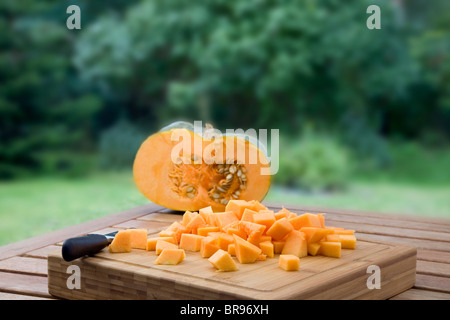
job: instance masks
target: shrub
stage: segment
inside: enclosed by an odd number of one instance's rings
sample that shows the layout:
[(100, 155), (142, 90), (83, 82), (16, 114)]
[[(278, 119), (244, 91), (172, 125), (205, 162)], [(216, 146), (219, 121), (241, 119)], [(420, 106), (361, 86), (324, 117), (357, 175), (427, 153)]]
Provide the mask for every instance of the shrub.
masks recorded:
[(321, 191), (337, 189), (345, 186), (350, 169), (350, 158), (346, 149), (335, 139), (324, 135), (313, 133), (305, 133), (296, 140), (283, 141), (280, 146), (280, 168), (278, 174), (274, 176), (274, 182), (288, 186), (297, 187), (311, 191)]

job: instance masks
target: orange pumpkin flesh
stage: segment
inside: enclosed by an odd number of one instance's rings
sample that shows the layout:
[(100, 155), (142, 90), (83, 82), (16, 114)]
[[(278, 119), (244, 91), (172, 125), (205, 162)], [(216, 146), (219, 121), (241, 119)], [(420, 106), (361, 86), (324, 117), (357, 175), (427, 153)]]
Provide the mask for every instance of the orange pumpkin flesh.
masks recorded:
[[(263, 152), (244, 138), (237, 136), (224, 136), (219, 139), (206, 139), (191, 130), (184, 128), (170, 128), (170, 130), (159, 132), (152, 135), (145, 140), (136, 154), (133, 170), (134, 179), (139, 190), (151, 201), (170, 209), (181, 211), (197, 211), (210, 205), (214, 211), (225, 211), (225, 207), (229, 200), (236, 199), (262, 201), (270, 187), (271, 177), (261, 173), (261, 168), (268, 168), (268, 162)], [(231, 150), (235, 151), (230, 157)], [(173, 138), (182, 137), (177, 140)], [(183, 152), (180, 147), (184, 147)]]

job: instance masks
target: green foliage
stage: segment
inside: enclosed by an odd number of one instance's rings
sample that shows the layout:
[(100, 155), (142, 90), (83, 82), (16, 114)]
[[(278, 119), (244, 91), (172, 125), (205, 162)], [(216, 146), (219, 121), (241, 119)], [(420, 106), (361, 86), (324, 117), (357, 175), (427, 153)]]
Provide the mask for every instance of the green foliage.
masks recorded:
[(137, 151), (142, 143), (148, 136), (138, 129), (125, 119), (121, 119), (114, 125), (110, 128), (104, 131), (101, 135), (99, 145), (99, 164), (100, 168), (109, 170), (112, 169), (131, 168)]
[(322, 134), (315, 133), (311, 131), (306, 131), (300, 137), (283, 142), (280, 147), (280, 171), (274, 177), (274, 182), (311, 191), (321, 191), (341, 189), (347, 185), (351, 167), (349, 154), (345, 147), (336, 140)]

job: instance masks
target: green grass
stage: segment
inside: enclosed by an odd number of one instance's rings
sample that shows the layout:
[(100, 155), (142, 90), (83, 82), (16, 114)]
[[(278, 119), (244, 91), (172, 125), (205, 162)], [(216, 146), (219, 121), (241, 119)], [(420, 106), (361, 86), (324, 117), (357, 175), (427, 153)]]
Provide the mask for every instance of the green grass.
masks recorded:
[(450, 186), (423, 186), (384, 181), (356, 181), (350, 183), (346, 190), (330, 193), (307, 193), (300, 191), (274, 186), (271, 189), (265, 200), (269, 201), (310, 206), (318, 206), (325, 207), (379, 212), (382, 213), (405, 214), (429, 217), (437, 217), (450, 218)]
[(118, 173), (107, 173), (105, 174), (97, 174), (84, 178), (75, 179), (59, 178), (37, 178), (29, 180), (21, 180), (10, 182), (1, 182), (0, 187), (0, 245), (16, 241), (107, 215), (148, 203), (148, 202), (136, 188), (130, 174)]
[[(50, 178), (40, 178), (0, 183), (0, 245), (6, 244), (114, 213), (131, 208), (149, 203), (136, 188), (132, 179), (131, 173), (119, 173), (101, 173), (78, 179)], [(359, 181), (350, 182), (348, 188), (340, 192), (316, 194), (303, 193), (299, 191), (273, 186), (265, 200), (272, 202), (374, 211), (389, 213), (400, 213), (434, 217), (450, 217), (450, 185), (424, 186), (419, 184), (394, 182), (385, 180), (373, 181)]]

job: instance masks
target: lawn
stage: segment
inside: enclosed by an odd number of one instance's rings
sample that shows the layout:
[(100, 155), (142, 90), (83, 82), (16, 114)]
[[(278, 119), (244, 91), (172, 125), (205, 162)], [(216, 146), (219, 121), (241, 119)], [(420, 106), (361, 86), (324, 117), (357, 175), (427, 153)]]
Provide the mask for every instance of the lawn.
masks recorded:
[[(85, 178), (71, 179), (50, 177), (0, 183), (0, 245), (6, 244), (93, 219), (148, 203), (136, 188), (129, 172), (121, 172), (94, 174)], [(433, 217), (450, 217), (450, 185), (428, 185), (394, 182), (386, 180), (375, 181), (361, 180), (351, 181), (346, 189), (341, 192), (313, 194), (272, 185), (270, 191), (265, 200), (272, 202), (362, 210), (374, 211), (386, 213), (409, 214)]]

